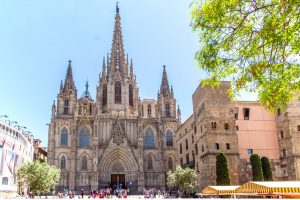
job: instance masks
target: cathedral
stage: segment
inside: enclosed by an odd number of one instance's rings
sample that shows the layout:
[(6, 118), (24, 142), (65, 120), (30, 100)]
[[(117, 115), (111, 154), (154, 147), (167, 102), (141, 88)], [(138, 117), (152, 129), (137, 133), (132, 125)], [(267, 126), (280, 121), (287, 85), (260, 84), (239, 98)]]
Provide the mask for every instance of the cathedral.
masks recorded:
[(119, 186), (129, 188), (130, 192), (140, 191), (144, 188), (154, 187), (162, 190), (166, 189), (166, 172), (175, 169), (176, 161), (176, 147), (174, 134), (180, 123), (180, 110), (176, 106), (173, 90), (169, 85), (165, 65), (163, 68), (161, 85), (157, 95), (157, 99), (140, 99), (132, 61), (125, 54), (121, 26), (121, 19), (118, 5), (116, 11), (112, 45), (111, 52), (103, 60), (102, 72), (99, 76), (99, 83), (96, 89), (96, 99), (91, 98), (88, 82), (82, 95), (78, 97), (72, 73), (72, 64), (69, 60), (65, 80), (61, 83), (56, 102), (53, 103), (51, 120), (48, 135), (48, 163), (57, 166), (61, 171), (60, 179), (57, 185), (56, 191), (67, 189), (78, 192), (82, 190), (88, 191), (100, 188)]

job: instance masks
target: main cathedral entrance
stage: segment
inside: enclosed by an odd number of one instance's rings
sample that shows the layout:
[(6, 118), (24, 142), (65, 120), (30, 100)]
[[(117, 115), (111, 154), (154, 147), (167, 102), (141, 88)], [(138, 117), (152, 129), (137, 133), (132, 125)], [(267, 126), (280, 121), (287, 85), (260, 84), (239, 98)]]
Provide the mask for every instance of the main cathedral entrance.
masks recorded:
[(125, 187), (125, 174), (111, 174), (111, 186), (113, 187), (118, 186)]

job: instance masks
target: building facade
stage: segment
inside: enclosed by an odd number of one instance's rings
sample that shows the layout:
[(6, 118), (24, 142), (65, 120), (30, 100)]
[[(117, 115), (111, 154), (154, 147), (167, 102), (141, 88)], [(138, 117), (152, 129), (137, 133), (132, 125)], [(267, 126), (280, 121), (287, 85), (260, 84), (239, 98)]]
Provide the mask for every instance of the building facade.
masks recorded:
[(77, 95), (77, 90), (73, 78), (71, 61), (69, 61), (65, 81), (61, 83), (60, 91), (52, 107), (52, 114), (48, 136), (48, 163), (61, 168), (61, 176), (56, 190), (61, 191), (65, 188), (76, 191), (96, 189), (100, 188), (120, 186), (129, 188), (131, 192), (141, 191), (145, 187), (153, 187), (165, 189), (167, 170), (175, 168), (176, 158), (176, 143), (174, 135), (179, 123), (180, 113), (176, 109), (176, 103), (172, 87), (169, 86), (165, 66), (163, 67), (162, 82), (156, 100), (152, 99), (140, 100), (139, 91), (134, 73), (133, 62), (126, 57), (124, 49), (121, 27), (121, 19), (118, 6), (116, 8), (115, 22), (111, 52), (103, 61), (102, 72), (99, 76), (99, 84), (96, 89), (96, 96), (95, 101), (91, 96), (86, 83), (86, 90), (79, 99)]
[(34, 162), (36, 160), (42, 162), (47, 162), (47, 148), (41, 146), (41, 142), (43, 142), (39, 139), (33, 139), (34, 153), (33, 158)]
[(229, 82), (222, 82), (218, 88), (214, 89), (208, 86), (204, 87), (199, 86), (193, 94), (193, 113), (176, 131), (176, 136), (178, 164), (184, 167), (193, 167), (197, 172), (201, 190), (209, 185), (216, 185), (216, 161), (215, 157), (218, 152), (223, 152), (227, 158), (232, 185), (242, 184), (252, 179), (252, 174), (250, 160), (250, 154), (256, 154), (268, 157), (270, 161), (274, 180), (300, 180), (299, 150), (300, 134), (300, 105), (297, 97), (288, 105), (288, 109), (284, 112), (278, 109), (276, 114), (267, 111), (259, 102), (233, 101), (229, 98), (227, 91), (231, 87)]
[(22, 191), (26, 192), (26, 188), (18, 188), (17, 180), (17, 176), (16, 176), (18, 168), (24, 163), (28, 162), (33, 160), (33, 147), (32, 138), (28, 137), (21, 131), (15, 127), (9, 124), (0, 121), (0, 182), (0, 196), (4, 198), (12, 197), (16, 196), (18, 192)]

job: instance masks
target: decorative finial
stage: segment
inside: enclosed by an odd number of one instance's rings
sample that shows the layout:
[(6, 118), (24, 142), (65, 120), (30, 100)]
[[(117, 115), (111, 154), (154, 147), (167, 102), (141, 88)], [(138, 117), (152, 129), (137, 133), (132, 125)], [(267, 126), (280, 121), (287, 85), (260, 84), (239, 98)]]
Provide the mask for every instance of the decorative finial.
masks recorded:
[(119, 13), (119, 9), (118, 2), (116, 4), (116, 13)]
[(69, 63), (70, 66), (72, 62), (71, 60), (68, 61)]
[(85, 87), (86, 85), (86, 91), (88, 91), (89, 83), (88, 85), (88, 81), (87, 79), (86, 83)]

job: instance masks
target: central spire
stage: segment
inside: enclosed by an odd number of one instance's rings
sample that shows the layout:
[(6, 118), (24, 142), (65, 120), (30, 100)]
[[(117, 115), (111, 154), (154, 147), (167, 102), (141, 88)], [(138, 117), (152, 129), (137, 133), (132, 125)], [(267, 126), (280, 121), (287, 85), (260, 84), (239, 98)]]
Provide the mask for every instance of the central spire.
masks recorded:
[(121, 26), (121, 18), (119, 12), (119, 7), (117, 2), (116, 7), (116, 12), (115, 21), (113, 38), (112, 45), (109, 70), (107, 70), (111, 73), (113, 73), (117, 71), (120, 71), (121, 74), (127, 76), (128, 72), (128, 67), (127, 65), (125, 53), (123, 45), (123, 40)]

